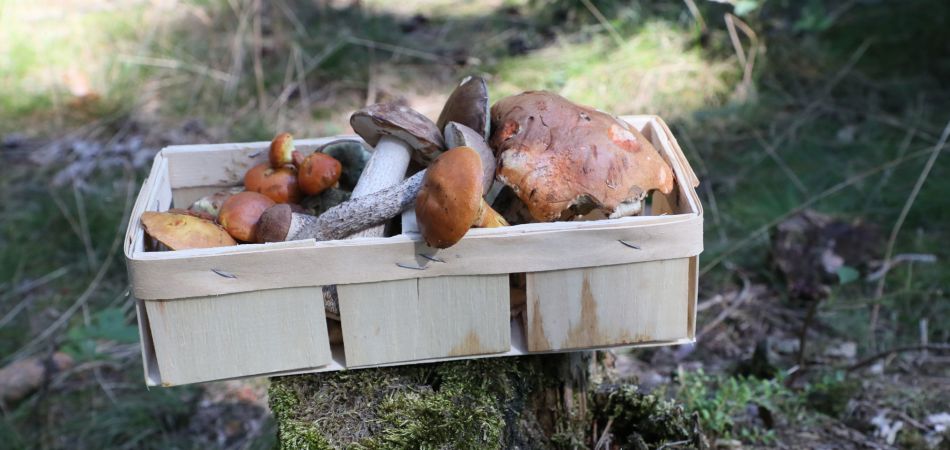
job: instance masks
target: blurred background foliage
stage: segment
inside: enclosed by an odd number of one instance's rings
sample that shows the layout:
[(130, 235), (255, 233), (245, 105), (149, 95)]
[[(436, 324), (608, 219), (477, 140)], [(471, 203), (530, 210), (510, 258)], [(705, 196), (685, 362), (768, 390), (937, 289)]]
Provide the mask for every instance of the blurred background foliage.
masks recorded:
[[(274, 432), (263, 398), (264, 379), (149, 391), (143, 385), (135, 321), (120, 249), (129, 207), (154, 153), (166, 144), (267, 140), (281, 130), (305, 137), (347, 133), (349, 113), (370, 102), (403, 101), (433, 118), (458, 79), (470, 73), (485, 76), (495, 99), (527, 89), (548, 89), (615, 114), (658, 114), (669, 122), (700, 178), (706, 223), (700, 298), (712, 302), (700, 315), (699, 326), (710, 325), (689, 357), (675, 358), (665, 376), (674, 397), (702, 415), (707, 431), (721, 439), (772, 445), (788, 441), (795, 427), (834, 426), (882, 441), (858, 406), (873, 394), (890, 402), (888, 408), (925, 424), (928, 414), (948, 410), (946, 397), (926, 395), (930, 385), (900, 377), (923, 369), (929, 381), (946, 382), (946, 373), (918, 360), (890, 359), (877, 375), (900, 390), (859, 383), (843, 368), (891, 347), (950, 342), (948, 286), (950, 167), (945, 156), (926, 168), (950, 116), (950, 3), (944, 1), (808, 0), (663, 1), (570, 0), (485, 0), (459, 3), (446, 0), (88, 0), (0, 0), (0, 316), (0, 363), (5, 364), (62, 350), (76, 361), (28, 397), (3, 405), (0, 441), (13, 448), (266, 448), (273, 444)], [(818, 302), (790, 296), (788, 272), (776, 271), (776, 226), (808, 209), (867, 231), (868, 250), (838, 266)], [(809, 375), (796, 380), (742, 376), (734, 369), (764, 340), (772, 356), (812, 324)], [(786, 418), (785, 427), (743, 418), (750, 402), (772, 402), (762, 407)], [(927, 255), (938, 262), (906, 262), (874, 279), (888, 247), (893, 255)], [(662, 367), (675, 350), (637, 351), (625, 357)], [(804, 360), (791, 351), (770, 360), (788, 378)], [(928, 446), (928, 430), (909, 426), (897, 444)], [(829, 361), (821, 348), (850, 343), (856, 350)], [(765, 292), (742, 304), (736, 299), (748, 292)]]

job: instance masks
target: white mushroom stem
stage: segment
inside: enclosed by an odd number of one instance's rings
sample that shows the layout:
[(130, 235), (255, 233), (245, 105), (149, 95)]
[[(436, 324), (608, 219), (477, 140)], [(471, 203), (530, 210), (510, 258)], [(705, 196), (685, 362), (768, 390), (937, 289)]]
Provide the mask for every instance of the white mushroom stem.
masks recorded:
[(285, 240), (315, 239), (319, 241), (341, 239), (348, 237), (359, 231), (383, 222), (399, 214), (412, 205), (420, 189), (425, 174), (423, 170), (399, 184), (356, 199), (351, 199), (332, 208), (316, 217), (305, 214), (293, 213)]
[[(398, 184), (403, 180), (411, 158), (411, 149), (402, 140), (389, 136), (382, 136), (378, 142), (359, 179), (351, 194), (351, 199), (357, 199)], [(337, 318), (339, 313), (338, 301), (335, 284), (323, 288), (324, 303), (328, 314)], [(385, 232), (385, 223), (375, 225), (345, 237), (346, 239), (362, 237), (382, 237)]]
[(415, 233), (419, 233), (418, 222), (417, 224), (415, 210), (411, 208), (404, 211), (401, 216), (401, 230), (402, 234)]
[[(382, 136), (378, 142), (351, 195), (351, 199), (356, 199), (369, 195), (398, 184), (403, 181), (410, 161), (411, 153), (410, 147), (403, 141), (390, 136)], [(345, 238), (368, 237), (379, 237), (384, 235), (385, 224), (380, 224), (358, 232)]]

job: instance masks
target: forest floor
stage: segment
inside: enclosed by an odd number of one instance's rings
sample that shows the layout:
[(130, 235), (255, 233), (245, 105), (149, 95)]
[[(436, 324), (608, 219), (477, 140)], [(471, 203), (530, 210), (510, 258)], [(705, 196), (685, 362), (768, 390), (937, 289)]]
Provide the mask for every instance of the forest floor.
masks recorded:
[(660, 2), (489, 0), (456, 5), (444, 0), (351, 1), (68, 1), (0, 2), (0, 366), (60, 351), (74, 362), (26, 397), (1, 405), (0, 441), (13, 448), (271, 448), (276, 434), (265, 396), (266, 378), (149, 390), (144, 388), (134, 309), (119, 248), (130, 205), (156, 151), (170, 144), (267, 140), (280, 130), (304, 137), (346, 133), (349, 113), (365, 104), (398, 99), (434, 118), (450, 90), (464, 74), (483, 75), (494, 99), (529, 89), (547, 89), (615, 114), (657, 113), (668, 122), (699, 176), (706, 221), (696, 345), (615, 353), (616, 372), (699, 413), (705, 432), (720, 447), (805, 448), (950, 448), (950, 354), (948, 242), (950, 235), (950, 168), (944, 148), (950, 117), (950, 5), (940, 1), (876, 2), (698, 2)]

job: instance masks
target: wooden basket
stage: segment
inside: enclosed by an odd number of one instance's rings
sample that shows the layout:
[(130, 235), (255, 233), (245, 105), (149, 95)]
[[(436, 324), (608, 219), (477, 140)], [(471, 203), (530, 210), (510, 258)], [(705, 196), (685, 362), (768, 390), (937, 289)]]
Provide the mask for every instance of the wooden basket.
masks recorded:
[[(703, 210), (694, 188), (699, 182), (665, 123), (656, 116), (630, 116), (622, 118), (641, 130), (674, 169), (677, 185), (671, 195), (654, 194), (647, 215), (610, 220), (526, 224), (494, 229), (472, 229), (456, 246), (436, 251), (425, 246), (418, 235), (317, 242), (310, 240), (167, 252), (145, 252), (141, 213), (187, 206), (198, 197), (241, 183), (246, 169), (265, 160), (268, 142), (166, 147), (158, 155), (136, 201), (125, 242), (128, 271), (136, 301), (147, 384), (165, 386), (240, 377), (326, 371), (480, 357), (503, 356), (619, 346), (648, 346), (684, 343), (694, 340), (698, 256), (702, 250)], [(337, 284), (344, 345), (329, 345), (321, 286)], [(511, 319), (509, 275), (523, 273), (526, 280), (524, 320)], [(295, 141), (306, 152), (334, 138)]]

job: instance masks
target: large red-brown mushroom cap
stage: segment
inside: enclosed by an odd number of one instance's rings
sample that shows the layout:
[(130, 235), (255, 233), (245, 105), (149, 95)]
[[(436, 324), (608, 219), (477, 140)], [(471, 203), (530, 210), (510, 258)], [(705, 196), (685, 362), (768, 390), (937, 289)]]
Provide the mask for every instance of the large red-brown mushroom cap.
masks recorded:
[(510, 186), (527, 207), (534, 218), (540, 221), (558, 220), (567, 209), (571, 215), (595, 209), (600, 209), (613, 218), (637, 213), (645, 196), (654, 189), (668, 194), (673, 189), (674, 181), (672, 169), (646, 138), (635, 128), (606, 113), (575, 104), (556, 94), (544, 91), (530, 91), (500, 100), (491, 107), (493, 131), (490, 142), (498, 158), (498, 178)]
[(481, 159), (477, 151), (469, 147), (457, 147), (440, 155), (427, 169), (422, 186), (416, 199), (415, 212), (421, 235), (429, 246), (437, 248), (446, 248), (458, 242), (472, 226), (504, 226), (508, 224), (482, 199), (483, 187), (483, 173)]

